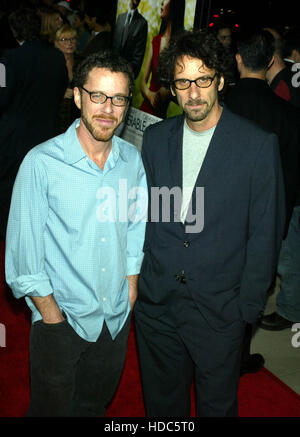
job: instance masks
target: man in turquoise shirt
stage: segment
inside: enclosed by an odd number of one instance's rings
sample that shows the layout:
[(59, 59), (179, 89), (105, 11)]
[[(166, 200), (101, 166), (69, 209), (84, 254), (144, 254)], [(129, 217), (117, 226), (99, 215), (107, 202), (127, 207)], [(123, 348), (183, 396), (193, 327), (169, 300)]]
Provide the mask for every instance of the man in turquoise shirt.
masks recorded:
[(146, 177), (140, 155), (135, 147), (114, 135), (115, 130), (123, 121), (132, 93), (134, 81), (131, 69), (126, 61), (110, 54), (95, 54), (85, 58), (75, 73), (74, 101), (81, 112), (81, 118), (75, 121), (65, 133), (33, 148), (26, 156), (21, 166), (15, 183), (11, 205), (6, 242), (6, 279), (17, 299), (24, 296), (33, 313), (30, 346), (31, 382), (31, 402), (27, 416), (104, 416), (106, 406), (113, 397), (124, 365), (131, 313), (137, 294), (137, 282), (143, 257), (143, 247), (147, 207)]

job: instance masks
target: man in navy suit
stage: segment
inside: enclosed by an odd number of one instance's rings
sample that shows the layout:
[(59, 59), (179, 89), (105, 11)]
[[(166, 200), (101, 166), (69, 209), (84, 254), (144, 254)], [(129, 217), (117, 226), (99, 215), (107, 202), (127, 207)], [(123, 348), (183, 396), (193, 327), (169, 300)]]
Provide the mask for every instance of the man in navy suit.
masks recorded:
[(19, 47), (6, 51), (0, 59), (0, 63), (5, 66), (6, 74), (6, 82), (5, 87), (0, 87), (0, 240), (5, 240), (7, 222), (13, 185), (20, 164), (25, 155), (32, 147), (60, 133), (59, 116), (59, 107), (67, 87), (68, 79), (66, 64), (63, 54), (51, 45), (40, 41), (40, 30), (41, 22), (35, 11), (27, 8), (20, 8), (10, 14), (9, 23)]
[(238, 416), (237, 396), (240, 371), (241, 349), (246, 323), (254, 323), (263, 310), (268, 289), (273, 279), (285, 223), (284, 188), (277, 137), (219, 105), (219, 94), (224, 87), (227, 56), (215, 36), (203, 31), (187, 32), (172, 43), (160, 56), (159, 77), (169, 84), (183, 111), (182, 115), (159, 122), (146, 129), (143, 140), (142, 155), (149, 187), (150, 204), (144, 249), (144, 257), (139, 284), (139, 294), (135, 309), (135, 318), (146, 414), (153, 417), (190, 416), (190, 393), (193, 376), (196, 390), (197, 416)]
[(133, 69), (135, 78), (138, 76), (142, 65), (147, 41), (148, 25), (147, 20), (139, 13), (138, 8), (140, 0), (130, 0), (128, 11), (119, 15), (115, 26), (113, 38), (113, 50), (121, 55), (130, 63)]

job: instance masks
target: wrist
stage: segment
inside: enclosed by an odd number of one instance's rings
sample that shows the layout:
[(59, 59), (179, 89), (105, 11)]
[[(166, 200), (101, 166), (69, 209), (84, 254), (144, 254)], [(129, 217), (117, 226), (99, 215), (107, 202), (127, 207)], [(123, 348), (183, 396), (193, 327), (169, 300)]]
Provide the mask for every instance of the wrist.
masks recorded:
[(63, 317), (62, 313), (58, 313), (56, 314), (49, 314), (42, 316), (43, 322), (47, 324), (52, 324), (59, 323), (65, 320), (64, 315)]

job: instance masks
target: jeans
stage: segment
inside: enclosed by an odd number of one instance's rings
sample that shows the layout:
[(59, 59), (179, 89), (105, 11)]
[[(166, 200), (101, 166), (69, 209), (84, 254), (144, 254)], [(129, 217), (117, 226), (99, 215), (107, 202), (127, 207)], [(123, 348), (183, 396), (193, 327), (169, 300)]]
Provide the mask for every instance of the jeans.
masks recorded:
[(26, 417), (104, 417), (106, 407), (112, 399), (117, 388), (123, 368), (126, 355), (128, 337), (130, 326), (130, 314), (122, 329), (113, 341), (105, 323), (97, 341), (93, 343), (85, 340), (76, 333), (66, 320), (56, 324), (46, 324), (40, 320), (32, 325), (30, 343), (31, 398), (30, 406)]
[(293, 211), (286, 239), (283, 241), (279, 259), (278, 267), (277, 271), (280, 276), (280, 289), (277, 298), (277, 310), (278, 314), (287, 319), (294, 322), (300, 322), (300, 221), (300, 206), (296, 206)]

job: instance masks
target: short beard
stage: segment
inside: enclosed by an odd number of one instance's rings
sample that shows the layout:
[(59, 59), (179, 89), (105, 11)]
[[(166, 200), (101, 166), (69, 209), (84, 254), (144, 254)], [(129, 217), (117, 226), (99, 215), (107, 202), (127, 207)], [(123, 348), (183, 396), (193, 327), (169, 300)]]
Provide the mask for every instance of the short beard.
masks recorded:
[(105, 142), (109, 141), (112, 138), (117, 127), (113, 129), (107, 128), (108, 129), (102, 128), (102, 132), (98, 132), (96, 128), (90, 123), (83, 113), (82, 112), (81, 117), (82, 121), (89, 132), (96, 141), (100, 141)]
[[(184, 111), (188, 120), (195, 122), (204, 120), (208, 115), (212, 108), (208, 106), (206, 101), (201, 101), (203, 100), (199, 99), (194, 100), (190, 99), (185, 104)], [(207, 105), (202, 108), (204, 109), (195, 110), (187, 109), (187, 105), (191, 105), (192, 104), (197, 105), (202, 104)]]

